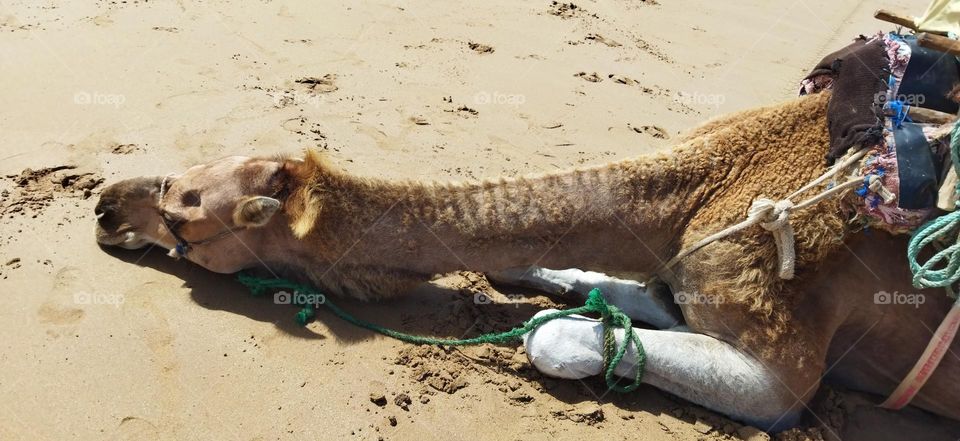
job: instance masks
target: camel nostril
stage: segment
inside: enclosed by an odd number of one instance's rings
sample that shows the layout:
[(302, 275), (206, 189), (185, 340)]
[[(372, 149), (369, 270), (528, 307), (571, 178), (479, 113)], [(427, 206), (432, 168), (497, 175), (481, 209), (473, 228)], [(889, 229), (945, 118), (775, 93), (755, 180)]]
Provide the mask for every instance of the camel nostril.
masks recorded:
[(112, 207), (108, 205), (102, 204), (98, 204), (94, 211), (97, 221), (102, 227), (106, 227), (110, 224), (113, 219), (114, 211)]

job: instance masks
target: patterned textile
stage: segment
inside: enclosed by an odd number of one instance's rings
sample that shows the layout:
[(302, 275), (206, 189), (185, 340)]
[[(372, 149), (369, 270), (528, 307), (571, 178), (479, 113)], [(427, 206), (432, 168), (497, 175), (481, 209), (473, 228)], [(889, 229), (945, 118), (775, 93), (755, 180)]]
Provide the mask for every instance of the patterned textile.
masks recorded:
[(885, 128), (883, 141), (871, 147), (863, 160), (858, 174), (863, 176), (865, 182), (855, 193), (856, 197), (849, 203), (859, 219), (867, 226), (897, 234), (909, 233), (928, 219), (935, 210), (934, 206), (918, 209), (900, 208), (901, 191), (900, 172), (892, 119), (887, 119)]
[[(936, 209), (935, 204), (937, 183), (942, 177), (947, 159), (946, 144), (934, 143), (931, 137), (936, 125), (904, 124), (904, 117), (883, 117), (882, 139), (867, 146), (868, 150), (856, 175), (863, 176), (864, 184), (855, 192), (855, 196), (845, 200), (844, 206), (867, 226), (897, 234), (909, 233), (930, 218)], [(890, 33), (873, 38), (883, 42), (889, 64), (886, 92), (876, 97), (885, 109), (899, 109), (903, 104), (898, 95), (903, 77), (910, 60), (911, 48), (898, 35)], [(909, 152), (911, 167), (925, 167), (927, 181), (918, 183), (914, 170), (901, 170), (905, 159), (898, 157), (898, 150), (900, 156)], [(896, 141), (908, 138), (902, 135), (908, 128), (915, 130), (917, 126), (922, 132), (916, 132), (921, 139), (915, 139), (907, 145), (898, 146)], [(910, 178), (912, 182), (902, 182)], [(915, 161), (918, 157), (924, 161)]]

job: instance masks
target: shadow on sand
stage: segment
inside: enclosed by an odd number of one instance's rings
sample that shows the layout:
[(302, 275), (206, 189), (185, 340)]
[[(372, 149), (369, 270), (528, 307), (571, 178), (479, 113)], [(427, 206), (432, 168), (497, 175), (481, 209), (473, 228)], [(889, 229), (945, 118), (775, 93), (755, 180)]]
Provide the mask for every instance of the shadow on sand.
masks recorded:
[[(476, 304), (470, 290), (446, 288), (428, 283), (401, 298), (371, 302), (334, 297), (336, 304), (357, 317), (386, 327), (408, 333), (441, 337), (470, 337), (489, 331), (504, 331), (519, 325), (547, 305), (522, 302)], [(353, 344), (375, 336), (373, 332), (346, 323), (321, 307), (316, 318), (323, 326), (301, 326), (295, 321), (296, 307), (274, 303), (272, 294), (255, 297), (231, 275), (213, 273), (191, 262), (172, 259), (160, 248), (147, 251), (103, 247), (104, 252), (125, 262), (154, 269), (180, 278), (195, 302), (204, 308), (241, 315), (253, 320), (270, 323), (289, 335), (306, 339), (326, 339), (330, 333), (338, 342)], [(644, 412), (681, 419), (691, 424), (706, 417), (719, 430), (728, 419), (647, 385), (630, 394), (610, 393), (601, 377), (577, 381), (556, 380), (544, 377), (530, 366), (518, 371), (506, 369), (495, 361), (468, 357), (479, 365), (521, 381), (538, 383), (546, 393), (569, 405), (593, 402), (610, 403), (622, 410), (624, 419), (634, 412)], [(838, 390), (843, 399), (843, 429), (837, 435), (845, 441), (911, 439), (911, 433), (922, 433), (934, 440), (952, 441), (960, 438), (960, 423), (948, 420), (914, 409), (894, 413), (873, 406), (879, 399), (862, 394)], [(496, 286), (495, 290), (511, 298), (540, 296), (530, 290), (513, 287)], [(830, 420), (828, 415), (814, 416), (808, 412), (802, 426), (817, 427)], [(451, 320), (456, 315), (466, 315), (467, 319)], [(490, 317), (497, 317), (492, 322), (496, 329), (491, 329)], [(464, 309), (472, 310), (472, 314), (462, 314)]]
[[(241, 315), (253, 320), (272, 323), (281, 331), (290, 335), (307, 339), (323, 339), (328, 337), (314, 326), (303, 327), (298, 324), (295, 317), (300, 308), (291, 305), (275, 304), (272, 293), (256, 297), (237, 281), (236, 275), (214, 273), (186, 260), (176, 260), (167, 256), (165, 250), (157, 248), (147, 251), (102, 247), (104, 252), (125, 262), (154, 269), (181, 279), (184, 287), (190, 289), (191, 298), (199, 305), (210, 310), (223, 311)], [(454, 309), (466, 302), (474, 303), (474, 293), (462, 289), (446, 288), (428, 282), (400, 298), (366, 302), (333, 296), (329, 299), (343, 309), (361, 319), (389, 328), (412, 334), (456, 338), (473, 336), (488, 331), (469, 321), (461, 321), (462, 329), (450, 329), (450, 322), (438, 323), (438, 312)], [(316, 321), (322, 322), (324, 330), (330, 333), (339, 341), (350, 344), (371, 337), (374, 333), (343, 321), (321, 306), (317, 310)], [(534, 305), (519, 303), (503, 304), (492, 302), (481, 304), (483, 313), (502, 318), (507, 317), (516, 319), (512, 325), (507, 325), (503, 331), (528, 319), (540, 309)]]

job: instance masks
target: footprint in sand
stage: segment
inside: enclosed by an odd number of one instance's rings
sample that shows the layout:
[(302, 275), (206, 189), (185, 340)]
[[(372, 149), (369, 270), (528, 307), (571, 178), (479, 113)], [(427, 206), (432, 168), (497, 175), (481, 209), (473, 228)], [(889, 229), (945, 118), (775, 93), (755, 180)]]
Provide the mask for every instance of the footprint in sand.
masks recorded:
[(617, 83), (626, 85), (631, 86), (638, 84), (638, 82), (631, 78), (621, 75), (609, 74), (608, 77)]
[(321, 77), (305, 77), (295, 80), (296, 83), (303, 85), (310, 91), (316, 93), (329, 93), (338, 90), (338, 86), (336, 84), (337, 74), (326, 74)]
[(564, 19), (572, 18), (585, 12), (584, 10), (573, 3), (560, 2), (556, 1), (552, 1), (549, 9), (547, 13)]
[(654, 125), (646, 125), (639, 127), (627, 126), (634, 131), (634, 132), (647, 135), (659, 139), (669, 139), (669, 135), (666, 130), (658, 126)]
[(131, 416), (127, 416), (122, 419), (111, 439), (117, 441), (143, 441), (156, 440), (160, 439), (160, 432), (156, 425), (147, 420), (140, 418)]
[(15, 257), (8, 260), (0, 269), (0, 274), (2, 274), (4, 270), (15, 270), (21, 268), (22, 264), (22, 259), (18, 257)]
[[(164, 309), (157, 305), (149, 293), (157, 291), (153, 281), (148, 281), (124, 290), (121, 294), (125, 300), (124, 306), (138, 312), (138, 325), (136, 329), (137, 335), (151, 352), (152, 356), (151, 370), (157, 375), (153, 377), (158, 383), (158, 387), (163, 391), (156, 402), (160, 409), (158, 424), (162, 427), (168, 427), (179, 418), (176, 411), (182, 401), (184, 390), (178, 380), (180, 366), (175, 348), (175, 336)], [(120, 425), (122, 430), (126, 424), (135, 424), (130, 428), (139, 430), (154, 426), (147, 420), (136, 421), (131, 420)], [(150, 438), (129, 438), (133, 439), (152, 439)]]
[(468, 42), (468, 47), (472, 50), (478, 53), (483, 54), (487, 54), (492, 53), (496, 50), (493, 47), (488, 45), (474, 42), (470, 41), (472, 42)]
[(37, 315), (40, 323), (59, 325), (73, 324), (84, 318), (85, 314), (84, 310), (75, 306), (89, 303), (90, 296), (85, 289), (82, 273), (78, 267), (64, 267), (55, 274), (51, 291), (54, 293), (49, 300), (43, 303), (37, 310)]
[(111, 149), (111, 153), (124, 155), (132, 153), (143, 150), (136, 144), (117, 144)]
[(315, 106), (319, 106), (322, 102), (321, 96), (338, 90), (339, 88), (336, 83), (337, 78), (336, 74), (329, 73), (319, 77), (304, 77), (288, 82), (284, 86), (278, 87), (251, 87), (248, 89), (258, 90), (266, 93), (273, 101), (274, 107), (279, 109), (290, 106), (307, 104)]
[(81, 309), (72, 307), (66, 307), (47, 302), (41, 305), (37, 312), (40, 323), (48, 324), (61, 325), (73, 324), (81, 320), (85, 316), (85, 312)]
[(91, 21), (97, 26), (101, 26), (103, 27), (111, 25), (114, 23), (114, 20), (108, 16), (104, 15), (99, 15), (92, 18)]
[(623, 45), (618, 42), (600, 35), (601, 34), (589, 33), (585, 38), (585, 40), (601, 43), (609, 47), (618, 47)]
[(604, 79), (595, 72), (589, 73), (584, 72), (580, 72), (574, 75), (575, 77), (579, 77), (586, 81), (595, 83), (600, 82)]

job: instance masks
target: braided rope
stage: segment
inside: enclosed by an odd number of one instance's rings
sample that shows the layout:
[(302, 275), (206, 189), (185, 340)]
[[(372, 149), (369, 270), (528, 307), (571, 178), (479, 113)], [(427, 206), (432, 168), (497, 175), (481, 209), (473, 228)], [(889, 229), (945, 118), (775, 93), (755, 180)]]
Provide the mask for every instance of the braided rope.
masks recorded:
[[(907, 253), (908, 261), (913, 275), (913, 285), (918, 288), (943, 287), (949, 287), (960, 279), (960, 236), (958, 236), (958, 226), (960, 226), (960, 209), (939, 217), (928, 222), (914, 232), (909, 243)], [(953, 127), (950, 145), (950, 153), (953, 164), (955, 170), (960, 174), (960, 119)], [(954, 236), (953, 244), (937, 252), (928, 260), (921, 264), (917, 258), (924, 248), (932, 243), (941, 241), (946, 238)], [(955, 190), (954, 198), (960, 193), (960, 182)]]

